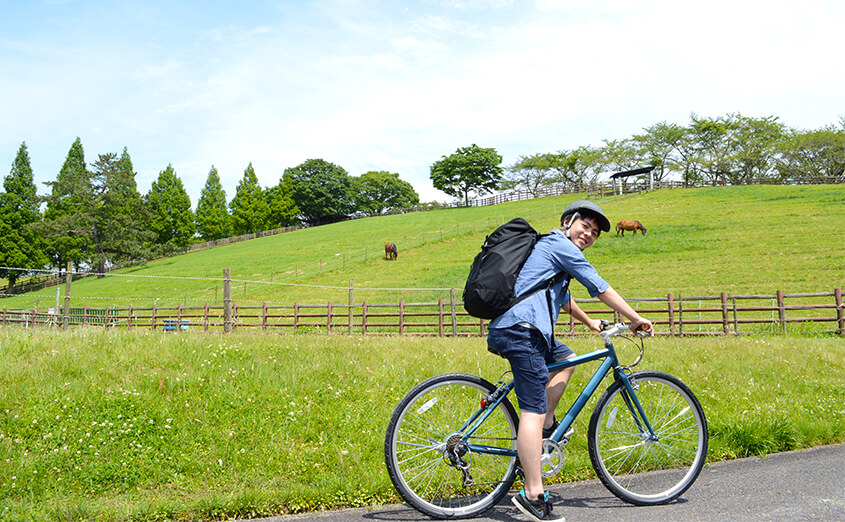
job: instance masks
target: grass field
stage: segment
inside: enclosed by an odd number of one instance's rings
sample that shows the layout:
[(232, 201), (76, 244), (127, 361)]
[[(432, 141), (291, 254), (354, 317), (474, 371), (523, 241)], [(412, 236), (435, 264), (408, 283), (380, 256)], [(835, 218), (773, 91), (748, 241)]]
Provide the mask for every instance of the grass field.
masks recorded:
[[(523, 215), (541, 232), (558, 226), (560, 213), (577, 195), (481, 207), (452, 209), (363, 219), (307, 229), (155, 261), (100, 279), (92, 278), (73, 283), (71, 306), (137, 306), (218, 303), (222, 300), (222, 270), (229, 267), (235, 280), (233, 296), (238, 303), (346, 302), (349, 280), (354, 280), (356, 302), (434, 301), (448, 297), (448, 291), (424, 289), (462, 289), (469, 266), (485, 237), (498, 223)], [(605, 198), (599, 201), (612, 221), (637, 218), (649, 229), (646, 237), (616, 237), (614, 233), (604, 234), (587, 253), (588, 258), (617, 290), (627, 297), (661, 297), (670, 292), (687, 295), (717, 295), (721, 291), (738, 294), (829, 291), (845, 282), (845, 185), (810, 186), (746, 186), (667, 190)], [(4, 308), (48, 308), (56, 303), (56, 288), (3, 300)], [(393, 240), (399, 247), (399, 261), (390, 262), (383, 260), (383, 243)], [(584, 293), (580, 285), (573, 285), (574, 294)]]
[[(167, 335), (79, 328), (65, 333), (5, 327), (0, 336), (0, 520), (204, 520), (238, 518), (399, 501), (383, 465), (383, 436), (390, 414), (402, 395), (423, 378), (448, 371), (469, 371), (495, 382), (506, 368), (506, 362), (486, 352), (483, 339), (333, 336), (211, 335)], [(683, 379), (700, 398), (711, 427), (710, 461), (845, 441), (845, 345), (840, 338), (760, 337), (647, 340), (644, 368), (666, 371)], [(593, 477), (585, 444), (591, 403), (576, 423), (576, 434), (566, 450), (566, 465), (558, 480), (567, 481)], [(579, 354), (598, 347), (597, 337), (570, 340)], [(573, 389), (583, 386), (591, 370), (589, 365), (573, 377)], [(635, 356), (622, 349), (621, 357)]]
[[(0, 520), (200, 520), (238, 518), (398, 500), (384, 469), (382, 444), (388, 417), (401, 396), (423, 378), (448, 371), (466, 371), (496, 381), (506, 363), (486, 352), (483, 339), (233, 334), (164, 335), (159, 332), (101, 331), (85, 327), (64, 332), (9, 328), (0, 332)], [(156, 261), (100, 279), (91, 278), (73, 283), (73, 305), (90, 307), (219, 302), (222, 268), (232, 268), (237, 302), (345, 302), (349, 280), (354, 279), (356, 301), (437, 300), (450, 288), (462, 288), (467, 270), (485, 235), (504, 220), (523, 215), (541, 232), (555, 227), (571, 196), (497, 205), (364, 219), (308, 229)], [(845, 285), (845, 185), (792, 187), (766, 186), (671, 190), (601, 199), (610, 220), (639, 219), (649, 229), (645, 238), (604, 234), (587, 253), (602, 275), (627, 297), (665, 296), (668, 291), (688, 295), (829, 291)], [(792, 335), (649, 340), (643, 368), (675, 373), (689, 385), (703, 403), (711, 428), (711, 461), (845, 441), (845, 344), (841, 337)], [(586, 415), (581, 414), (561, 481), (591, 477), (586, 447)], [(2, 300), (3, 308), (47, 308), (55, 302), (55, 289)], [(568, 341), (580, 354), (596, 347), (594, 336)], [(382, 260), (385, 241), (399, 244), (399, 261)], [(572, 386), (582, 386), (589, 370), (576, 372)], [(584, 289), (573, 284), (576, 297)]]

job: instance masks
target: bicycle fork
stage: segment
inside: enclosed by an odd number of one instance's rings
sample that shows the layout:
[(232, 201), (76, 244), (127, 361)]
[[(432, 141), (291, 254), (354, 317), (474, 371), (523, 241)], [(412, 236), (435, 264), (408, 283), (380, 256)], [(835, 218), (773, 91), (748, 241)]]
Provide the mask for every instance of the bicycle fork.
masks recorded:
[[(622, 389), (620, 393), (625, 403), (644, 439), (652, 442), (656, 442), (660, 439), (655, 433), (635, 392), (639, 385), (634, 381), (629, 378), (624, 369), (615, 369), (616, 380), (622, 383)], [(646, 424), (644, 428), (642, 423)]]

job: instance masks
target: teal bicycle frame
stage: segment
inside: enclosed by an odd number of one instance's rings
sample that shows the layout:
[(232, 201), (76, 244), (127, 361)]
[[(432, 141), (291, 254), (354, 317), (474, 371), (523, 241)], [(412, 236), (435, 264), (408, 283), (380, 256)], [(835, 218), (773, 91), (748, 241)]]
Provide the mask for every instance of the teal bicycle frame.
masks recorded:
[[(605, 341), (605, 348), (547, 365), (550, 374), (557, 371), (595, 361), (604, 359), (589, 381), (561, 420), (558, 426), (549, 438), (555, 442), (559, 442), (609, 372), (613, 370), (615, 380), (622, 382), (625, 389), (623, 397), (636, 424), (647, 439), (654, 441), (658, 440), (635, 393), (635, 385), (631, 383), (626, 372), (627, 368), (620, 365), (612, 343), (609, 336)], [(483, 398), (481, 406), (462, 427), (460, 431), (463, 435), (463, 440), (472, 452), (508, 456), (517, 456), (516, 450), (477, 444), (467, 442), (490, 415), (507, 397), (514, 388), (514, 380), (498, 385), (496, 390)]]

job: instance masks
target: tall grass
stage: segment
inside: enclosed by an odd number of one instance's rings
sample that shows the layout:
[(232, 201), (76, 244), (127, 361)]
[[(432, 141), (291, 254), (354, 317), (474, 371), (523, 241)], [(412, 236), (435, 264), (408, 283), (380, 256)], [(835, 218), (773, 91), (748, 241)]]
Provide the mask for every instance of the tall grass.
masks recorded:
[[(494, 381), (507, 370), (505, 361), (486, 352), (483, 339), (322, 336), (214, 335), (108, 331), (84, 328), (62, 333), (5, 328), (0, 335), (0, 520), (202, 520), (265, 515), (398, 501), (383, 466), (383, 439), (387, 421), (399, 400), (417, 381), (445, 371), (466, 371)], [(845, 344), (834, 338), (757, 337), (759, 338), (648, 339), (644, 368), (666, 371), (682, 378), (701, 399), (712, 431), (710, 460), (845, 441)], [(578, 420), (561, 481), (592, 477), (585, 445), (589, 406)], [(578, 369), (565, 400), (586, 383), (592, 368)], [(570, 340), (579, 354), (598, 347), (596, 337)], [(621, 357), (634, 356), (621, 348)]]

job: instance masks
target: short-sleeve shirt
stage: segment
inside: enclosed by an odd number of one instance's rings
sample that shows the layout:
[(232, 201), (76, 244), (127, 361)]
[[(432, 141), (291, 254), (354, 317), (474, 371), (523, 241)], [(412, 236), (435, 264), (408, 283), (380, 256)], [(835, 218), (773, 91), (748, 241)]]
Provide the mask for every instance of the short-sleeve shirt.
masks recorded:
[[(540, 239), (526, 261), (517, 278), (514, 290), (517, 297), (534, 288), (539, 284), (552, 278), (559, 273), (564, 272), (564, 278), (551, 287), (552, 312), (556, 323), (561, 308), (570, 301), (569, 292), (563, 293), (564, 286), (573, 278), (584, 286), (591, 297), (595, 297), (607, 290), (610, 285), (603, 279), (586, 259), (582, 251), (558, 229), (553, 229), (551, 233)], [(552, 338), (552, 320), (549, 316), (549, 309), (544, 288), (518, 303), (505, 313), (491, 321), (487, 329), (507, 328), (520, 323), (527, 323), (539, 330), (550, 345)]]

